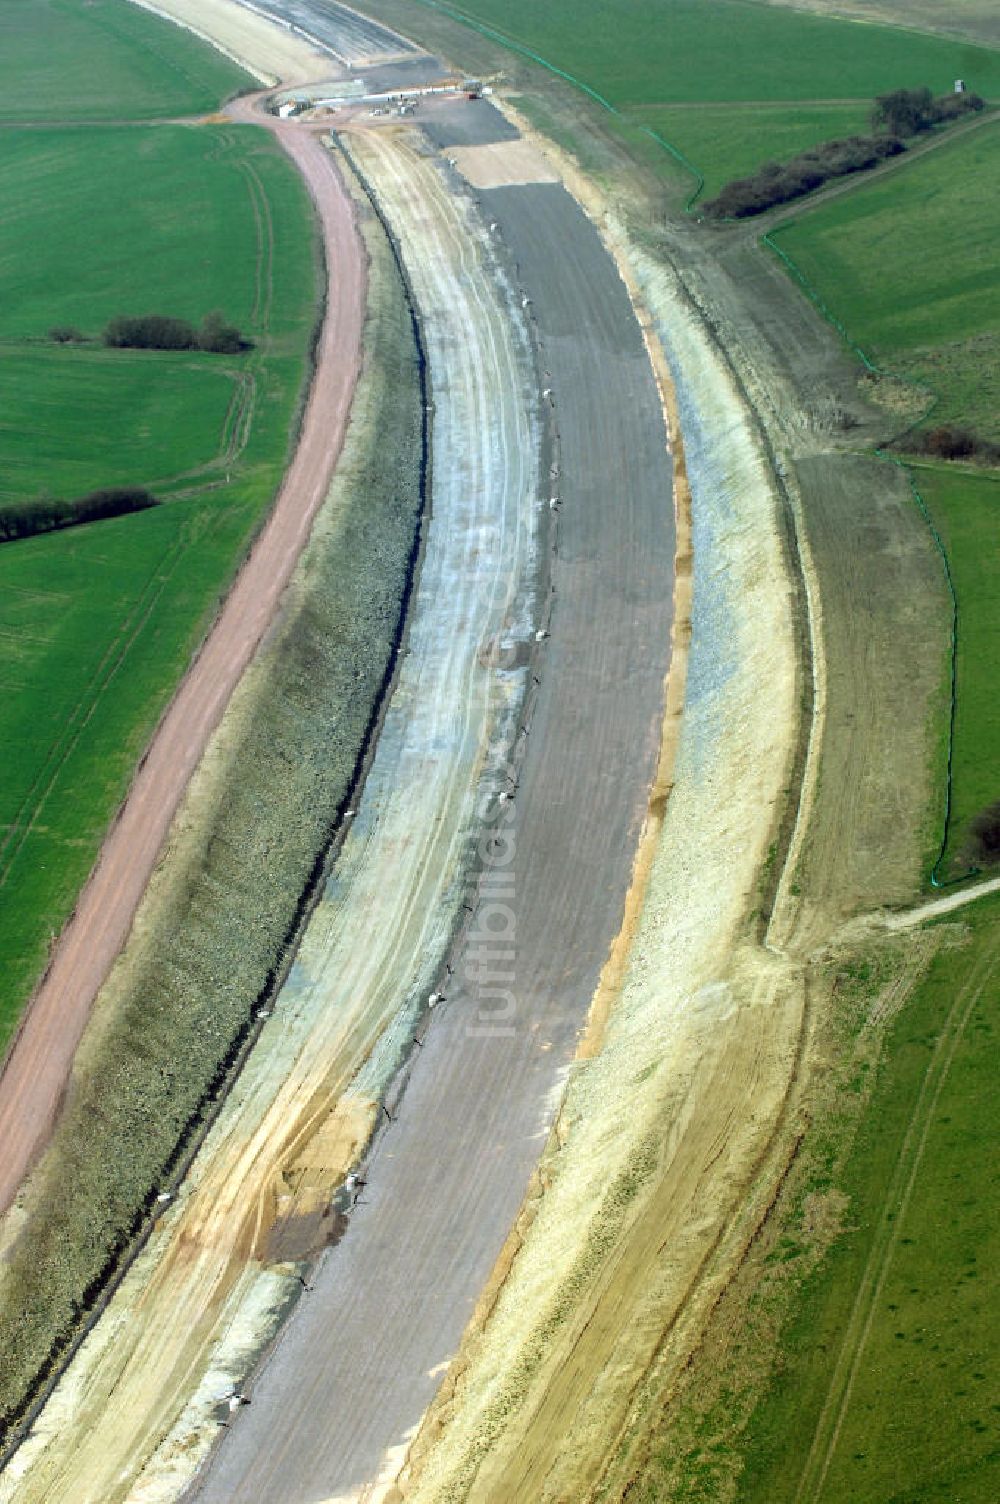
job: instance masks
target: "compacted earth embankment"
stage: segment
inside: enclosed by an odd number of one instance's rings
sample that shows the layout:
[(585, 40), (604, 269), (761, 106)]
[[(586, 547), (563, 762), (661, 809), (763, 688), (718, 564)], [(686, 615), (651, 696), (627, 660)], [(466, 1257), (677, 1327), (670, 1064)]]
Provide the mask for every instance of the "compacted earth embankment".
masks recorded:
[[(470, 207), (449, 195), (435, 167), (412, 160), (410, 280), (434, 397), (430, 518), (398, 674), (348, 835), (302, 938), (294, 967), (272, 1003), (272, 1015), (177, 1196), (0, 1482), (0, 1496), (108, 1500), (121, 1497), (162, 1442), (154, 1468), (169, 1479), (176, 1466), (183, 1474), (217, 1435), (220, 1390), (240, 1379), (302, 1282), (308, 1262), (338, 1225), (330, 1199), (374, 1121), (378, 1092), (409, 1040), (463, 907), (465, 871), (482, 817), (480, 785), (500, 791), (535, 631), (530, 599), (537, 568), (539, 432), (530, 345), (520, 302), (492, 260), (486, 227), (471, 222)], [(380, 474), (387, 412), (376, 404), (368, 414), (355, 482)], [(377, 387), (388, 344), (376, 342), (369, 371)], [(366, 1059), (371, 1073), (367, 1092), (346, 1090)]]

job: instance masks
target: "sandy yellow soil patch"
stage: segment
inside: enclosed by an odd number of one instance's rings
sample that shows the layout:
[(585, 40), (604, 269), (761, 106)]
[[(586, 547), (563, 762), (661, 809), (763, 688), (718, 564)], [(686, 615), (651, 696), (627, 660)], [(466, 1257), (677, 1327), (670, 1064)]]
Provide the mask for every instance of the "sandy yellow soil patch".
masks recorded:
[(477, 146), (452, 148), (451, 155), (460, 171), (474, 187), (484, 189), (540, 183), (555, 183), (559, 181), (558, 175), (540, 151), (529, 142), (520, 139)]
[(301, 38), (233, 0), (145, 0), (132, 0), (143, 8), (172, 20), (181, 25), (245, 67), (268, 86), (281, 81), (299, 83), (330, 78), (337, 68), (334, 60), (316, 50)]

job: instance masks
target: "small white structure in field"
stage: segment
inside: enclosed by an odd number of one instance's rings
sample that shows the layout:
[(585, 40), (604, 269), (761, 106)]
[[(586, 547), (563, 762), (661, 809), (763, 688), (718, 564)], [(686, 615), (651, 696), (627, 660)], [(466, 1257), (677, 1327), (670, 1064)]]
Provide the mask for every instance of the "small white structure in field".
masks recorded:
[(964, 79), (956, 79), (954, 82), (954, 94), (963, 94), (966, 90), (966, 85)]
[(156, 1198), (157, 1204), (163, 1205), (169, 1203), (173, 1198), (172, 1192), (165, 1191), (158, 1194)]
[(535, 638), (536, 642), (540, 642), (546, 640), (550, 634), (546, 629), (538, 629), (535, 634)]
[(446, 1000), (442, 993), (436, 991), (429, 994), (428, 999), (428, 1004), (429, 1008), (433, 1008), (440, 1003)]

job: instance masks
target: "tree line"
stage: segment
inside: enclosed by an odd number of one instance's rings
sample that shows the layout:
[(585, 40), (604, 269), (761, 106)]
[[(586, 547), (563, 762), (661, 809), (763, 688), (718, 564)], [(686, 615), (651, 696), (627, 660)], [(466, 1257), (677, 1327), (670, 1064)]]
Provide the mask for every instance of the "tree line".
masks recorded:
[[(238, 354), (252, 347), (252, 342), (244, 338), (237, 326), (227, 323), (220, 312), (213, 312), (205, 316), (199, 328), (186, 320), (164, 315), (118, 316), (109, 321), (103, 332), (102, 341), (106, 347), (176, 351), (197, 350), (211, 353)], [(75, 326), (59, 325), (49, 329), (49, 338), (60, 344), (85, 343), (87, 337)]]
[(837, 178), (867, 170), (907, 150), (905, 139), (985, 108), (984, 99), (973, 93), (950, 94), (935, 98), (927, 87), (913, 90), (899, 90), (877, 97), (872, 108), (873, 134), (832, 140), (812, 147), (784, 163), (767, 162), (753, 175), (731, 181), (703, 207), (705, 214), (714, 218), (740, 218), (752, 216), (780, 204), (795, 200)]
[(157, 498), (145, 488), (138, 487), (101, 488), (75, 500), (44, 498), (7, 505), (0, 509), (0, 543), (148, 509), (158, 504)]

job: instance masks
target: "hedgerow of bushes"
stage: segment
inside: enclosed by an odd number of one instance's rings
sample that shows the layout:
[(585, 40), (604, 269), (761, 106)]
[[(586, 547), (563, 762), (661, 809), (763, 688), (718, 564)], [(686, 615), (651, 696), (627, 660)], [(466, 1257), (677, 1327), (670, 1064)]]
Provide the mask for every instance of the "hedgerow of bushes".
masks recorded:
[(741, 218), (755, 215), (775, 206), (803, 196), (833, 179), (869, 169), (882, 161), (902, 153), (906, 149), (902, 140), (895, 136), (881, 137), (854, 136), (824, 143), (801, 153), (785, 164), (770, 162), (761, 167), (753, 176), (736, 180), (726, 185), (716, 197), (705, 204), (705, 213), (715, 218)]
[(139, 316), (118, 316), (109, 322), (103, 333), (103, 343), (110, 348), (129, 348), (171, 351), (197, 350), (213, 353), (237, 354), (251, 346), (237, 327), (226, 323), (220, 313), (214, 312), (206, 316), (199, 329), (184, 319), (154, 314)]
[(788, 163), (767, 162), (753, 175), (732, 181), (704, 206), (705, 214), (714, 218), (745, 218), (811, 193), (829, 181), (869, 169), (907, 150), (904, 139), (984, 108), (982, 97), (971, 93), (951, 94), (934, 99), (929, 89), (901, 90), (877, 98), (871, 117), (876, 134), (869, 136), (857, 135), (822, 143), (795, 156)]
[(951, 123), (966, 114), (984, 109), (984, 100), (974, 92), (949, 93), (935, 98), (928, 87), (894, 91), (877, 97), (872, 110), (872, 125), (875, 130), (883, 130), (892, 135), (907, 137), (917, 135), (938, 125)]
[(74, 500), (47, 498), (11, 504), (0, 510), (0, 543), (144, 510), (158, 505), (157, 498), (144, 488), (102, 488)]
[(926, 454), (940, 459), (976, 462), (990, 466), (1000, 466), (1000, 446), (978, 435), (971, 430), (953, 425), (940, 425), (933, 428), (908, 435), (901, 441), (899, 447), (911, 452)]

